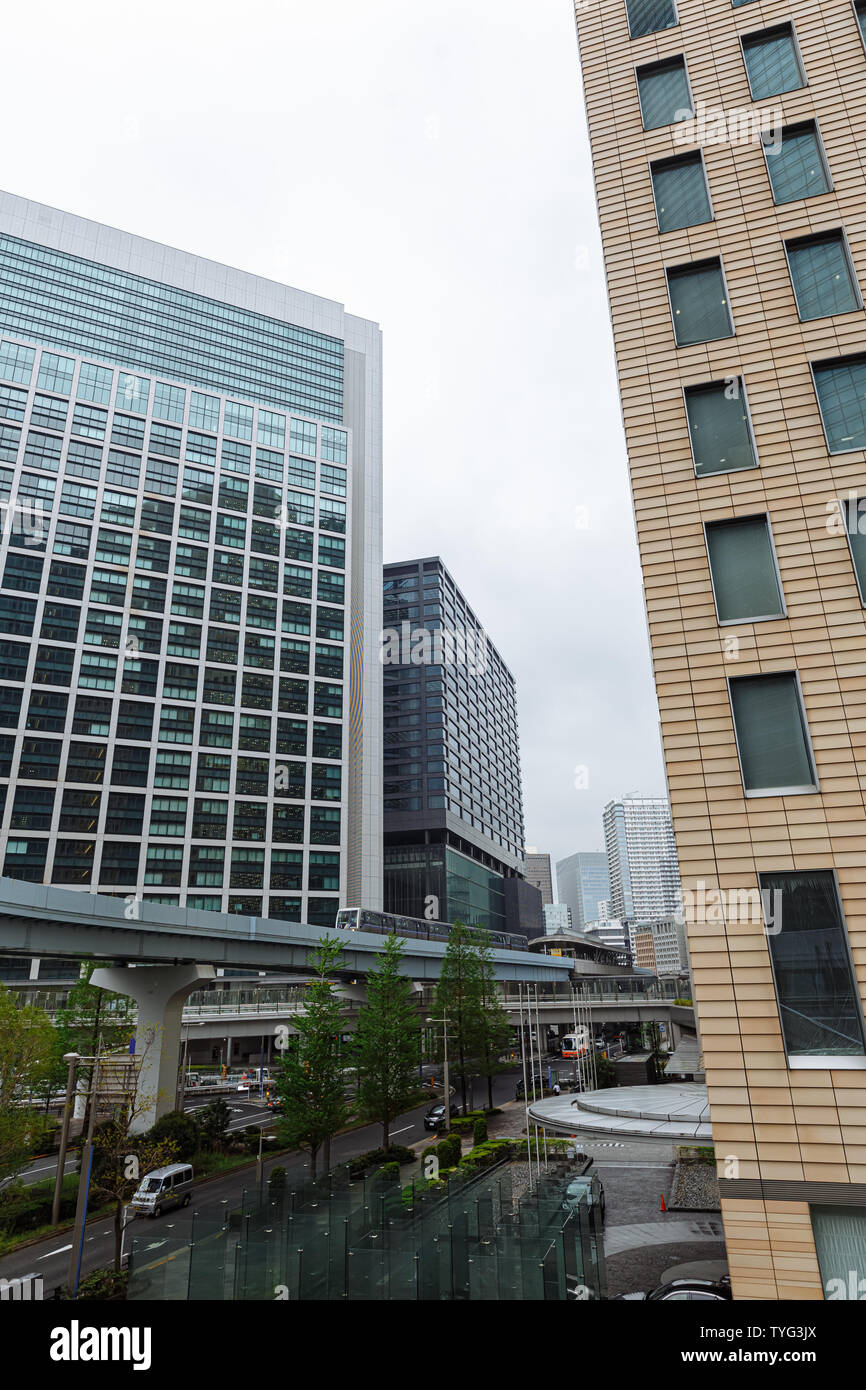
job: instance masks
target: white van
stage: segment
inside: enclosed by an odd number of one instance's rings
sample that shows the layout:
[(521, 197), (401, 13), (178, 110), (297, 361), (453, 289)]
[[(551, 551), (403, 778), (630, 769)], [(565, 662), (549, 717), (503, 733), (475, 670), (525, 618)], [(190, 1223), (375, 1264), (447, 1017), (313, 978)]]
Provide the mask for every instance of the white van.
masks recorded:
[(172, 1164), (152, 1171), (144, 1176), (132, 1198), (131, 1205), (136, 1214), (158, 1217), (164, 1212), (180, 1206), (187, 1206), (191, 1199), (191, 1189), (194, 1176), (192, 1167), (187, 1164)]

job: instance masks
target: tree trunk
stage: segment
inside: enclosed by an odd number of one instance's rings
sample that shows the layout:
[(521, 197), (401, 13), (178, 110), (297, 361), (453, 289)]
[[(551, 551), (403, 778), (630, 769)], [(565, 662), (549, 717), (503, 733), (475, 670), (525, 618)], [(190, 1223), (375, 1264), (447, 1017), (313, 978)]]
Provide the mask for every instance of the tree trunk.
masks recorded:
[(389, 1146), (390, 1128), (390, 1118), (386, 1116), (382, 1120), (383, 1137), (383, 1141), (382, 1145), (383, 1149), (387, 1150)]
[(318, 1149), (319, 1145), (312, 1146), (311, 1144), (310, 1151), (311, 1175), (312, 1179), (316, 1179), (316, 1173)]
[(331, 1137), (329, 1134), (324, 1141), (323, 1150), (323, 1176), (327, 1176), (330, 1171), (331, 1165)]
[(488, 1105), (491, 1112), (494, 1108), (493, 1094), (492, 1075), (492, 1069), (488, 1074), (487, 1080), (488, 1090)]

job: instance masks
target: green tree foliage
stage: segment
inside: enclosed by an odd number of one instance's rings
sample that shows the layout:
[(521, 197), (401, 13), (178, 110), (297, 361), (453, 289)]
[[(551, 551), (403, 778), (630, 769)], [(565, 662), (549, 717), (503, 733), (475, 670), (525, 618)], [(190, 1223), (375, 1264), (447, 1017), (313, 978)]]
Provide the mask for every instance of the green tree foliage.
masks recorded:
[(200, 1145), (201, 1135), (199, 1125), (193, 1117), (178, 1111), (165, 1113), (159, 1118), (148, 1133), (148, 1141), (152, 1144), (173, 1143), (177, 1161), (189, 1160), (197, 1151)]
[(30, 1156), (31, 1136), (40, 1132), (41, 1118), (35, 1111), (20, 1103), (26, 1101), (32, 1089), (38, 1088), (50, 1068), (55, 1055), (55, 1030), (48, 1016), (40, 1009), (31, 1006), (19, 1007), (12, 993), (0, 984), (0, 1176), (7, 1176), (19, 1170)]
[(101, 1126), (94, 1135), (94, 1184), (98, 1192), (114, 1203), (114, 1227), (115, 1241), (114, 1270), (120, 1273), (124, 1206), (130, 1199), (146, 1173), (177, 1160), (177, 1149), (173, 1142), (162, 1137), (152, 1138), (153, 1132), (140, 1137), (131, 1135), (130, 1126), (135, 1110), (134, 1101), (126, 1115), (120, 1110), (114, 1119)]
[(599, 1089), (614, 1087), (617, 1085), (616, 1069), (614, 1064), (608, 1057), (598, 1056), (596, 1059), (596, 1075), (597, 1085)]
[[(477, 1062), (481, 1040), (481, 987), (479, 957), (471, 937), (464, 924), (456, 922), (451, 930), (434, 996), (436, 1018), (447, 1018), (449, 1067), (460, 1081), (462, 1110), (467, 1113), (467, 1082), (472, 1064)], [(443, 1056), (441, 1028), (437, 1030), (438, 1056)]]
[(228, 1140), (229, 1133), (230, 1111), (223, 1097), (217, 1097), (196, 1113), (196, 1121), (205, 1147), (220, 1150)]
[(358, 1101), (364, 1117), (382, 1124), (382, 1147), (388, 1148), (390, 1125), (397, 1116), (411, 1105), (417, 1090), (415, 1072), (418, 1056), (419, 1023), (410, 982), (400, 971), (404, 944), (395, 934), (385, 937), (385, 947), (376, 967), (367, 977), (366, 988), (367, 1000), (360, 1010), (354, 1038), (354, 1058), (358, 1076)]
[[(89, 984), (95, 968), (107, 962), (87, 961), (84, 965), (82, 975), (70, 991), (65, 1006), (56, 1013), (55, 1021), (61, 1040), (60, 1054), (74, 1051), (85, 1057), (95, 1057), (98, 1051), (105, 1053), (126, 1051), (135, 1030), (136, 1008), (131, 998)], [(91, 1075), (88, 1068), (82, 1067), (78, 1073), (90, 1089)], [(83, 1122), (86, 1131), (89, 1114), (89, 1097)]]
[(502, 995), (496, 978), (492, 950), (488, 932), (477, 929), (474, 939), (474, 947), (477, 958), (478, 981), (477, 1052), (479, 1073), (487, 1079), (489, 1108), (493, 1110), (493, 1077), (504, 1069), (499, 1059), (508, 1042), (511, 1030), (509, 1021), (502, 1003)]
[(336, 993), (335, 971), (340, 969), (343, 943), (324, 938), (308, 959), (314, 978), (307, 989), (304, 1013), (298, 1016), (295, 1025), (299, 1038), (299, 1046), (277, 1064), (277, 1092), (283, 1102), (285, 1113), (278, 1119), (277, 1130), (281, 1141), (288, 1145), (298, 1144), (310, 1150), (312, 1176), (316, 1176), (318, 1152), (323, 1147), (325, 1170), (329, 1167), (331, 1138), (347, 1121), (349, 1113), (346, 1101), (341, 1046), (343, 1003)]

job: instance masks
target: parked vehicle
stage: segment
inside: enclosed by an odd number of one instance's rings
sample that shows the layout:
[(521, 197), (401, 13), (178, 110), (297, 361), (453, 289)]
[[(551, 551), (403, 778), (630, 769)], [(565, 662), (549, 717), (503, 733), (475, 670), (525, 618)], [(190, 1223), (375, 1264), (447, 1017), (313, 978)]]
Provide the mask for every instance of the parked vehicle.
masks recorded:
[(158, 1217), (165, 1211), (188, 1205), (191, 1199), (191, 1191), (194, 1175), (192, 1167), (187, 1164), (171, 1164), (152, 1171), (145, 1175), (133, 1196), (131, 1205), (136, 1214)]
[[(551, 1092), (551, 1087), (546, 1074), (545, 1076), (537, 1075), (535, 1079), (535, 1091), (536, 1095), (542, 1095)], [(524, 1081), (522, 1075), (517, 1082), (515, 1095), (515, 1099), (520, 1100), (525, 1099)], [(532, 1078), (528, 1078), (528, 1087), (531, 1096), (533, 1091)]]
[(605, 1218), (605, 1195), (603, 1186), (596, 1174), (586, 1174), (573, 1179), (569, 1184), (562, 1202), (563, 1210), (576, 1209), (581, 1201), (585, 1197), (589, 1211), (597, 1211), (602, 1224)]
[[(427, 1112), (424, 1118), (424, 1128), (427, 1130), (436, 1130), (445, 1126), (445, 1103), (438, 1103), (431, 1107)], [(459, 1115), (459, 1106), (454, 1103), (450, 1104), (450, 1117), (452, 1118)]]
[(731, 1285), (729, 1275), (717, 1281), (694, 1279), (674, 1280), (649, 1292), (635, 1292), (619, 1295), (612, 1301), (727, 1301), (732, 1299)]

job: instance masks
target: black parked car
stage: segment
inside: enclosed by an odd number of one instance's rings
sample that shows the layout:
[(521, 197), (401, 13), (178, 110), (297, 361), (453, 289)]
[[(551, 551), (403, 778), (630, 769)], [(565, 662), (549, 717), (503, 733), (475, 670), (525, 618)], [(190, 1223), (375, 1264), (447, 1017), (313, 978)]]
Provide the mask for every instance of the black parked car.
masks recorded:
[[(424, 1128), (427, 1130), (436, 1130), (444, 1127), (445, 1123), (445, 1103), (437, 1103), (428, 1110), (424, 1118)], [(459, 1107), (455, 1103), (451, 1103), (450, 1108), (450, 1117), (452, 1118), (460, 1114)]]

